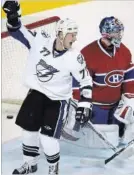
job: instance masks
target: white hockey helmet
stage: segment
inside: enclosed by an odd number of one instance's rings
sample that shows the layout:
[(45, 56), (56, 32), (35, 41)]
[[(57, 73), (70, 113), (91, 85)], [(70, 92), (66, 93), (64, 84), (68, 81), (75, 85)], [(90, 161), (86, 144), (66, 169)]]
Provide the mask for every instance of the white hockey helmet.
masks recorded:
[(57, 37), (60, 31), (61, 32), (63, 33), (63, 37), (65, 37), (67, 33), (71, 33), (78, 32), (78, 26), (75, 21), (72, 20), (68, 18), (67, 18), (63, 20), (60, 20), (57, 24), (56, 29), (56, 33)]

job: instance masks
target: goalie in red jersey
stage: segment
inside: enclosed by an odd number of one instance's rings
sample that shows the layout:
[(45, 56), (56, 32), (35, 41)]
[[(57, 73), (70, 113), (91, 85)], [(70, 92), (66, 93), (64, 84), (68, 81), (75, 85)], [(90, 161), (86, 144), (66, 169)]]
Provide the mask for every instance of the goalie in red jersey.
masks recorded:
[[(134, 65), (132, 62), (132, 56), (129, 49), (121, 42), (123, 36), (124, 30), (124, 26), (120, 20), (112, 16), (110, 17), (106, 17), (101, 21), (99, 26), (100, 32), (102, 36), (99, 40), (96, 40), (84, 47), (81, 51), (86, 61), (88, 70), (89, 70), (92, 77), (93, 83), (92, 96), (93, 108), (91, 121), (95, 124), (119, 124), (119, 134), (121, 138), (124, 134), (125, 126), (130, 129), (134, 128), (132, 125), (134, 125)], [(79, 87), (78, 83), (74, 80), (74, 99), (79, 99)]]

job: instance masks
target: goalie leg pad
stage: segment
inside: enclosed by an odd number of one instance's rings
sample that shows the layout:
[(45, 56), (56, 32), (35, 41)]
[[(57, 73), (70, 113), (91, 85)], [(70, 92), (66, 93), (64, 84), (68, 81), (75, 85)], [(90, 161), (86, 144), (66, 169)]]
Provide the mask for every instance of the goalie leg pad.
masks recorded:
[(131, 140), (134, 139), (134, 123), (127, 125), (126, 126), (123, 138), (123, 143), (127, 143)]

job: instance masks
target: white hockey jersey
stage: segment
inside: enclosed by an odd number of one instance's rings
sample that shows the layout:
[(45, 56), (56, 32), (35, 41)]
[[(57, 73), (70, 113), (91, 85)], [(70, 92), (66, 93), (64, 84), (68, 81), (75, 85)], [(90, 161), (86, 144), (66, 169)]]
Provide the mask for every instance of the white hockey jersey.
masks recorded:
[(86, 65), (83, 57), (80, 52), (73, 48), (66, 51), (62, 54), (56, 56), (56, 53), (54, 53), (54, 44), (55, 38), (52, 38), (48, 36), (46, 36), (46, 33), (42, 33), (40, 32), (36, 34), (36, 35), (30, 32), (23, 26), (21, 26), (21, 28), (15, 32), (11, 32), (11, 35), (16, 39), (17, 39), (27, 46), (29, 50), (29, 54), (26, 65), (26, 69), (24, 72), (25, 76), (24, 77), (24, 81), (25, 85), (31, 89), (34, 89), (44, 94), (53, 100), (64, 100), (68, 99), (72, 97), (72, 76), (79, 82), (81, 87), (88, 86), (92, 86), (92, 80), (88, 71), (86, 68)]

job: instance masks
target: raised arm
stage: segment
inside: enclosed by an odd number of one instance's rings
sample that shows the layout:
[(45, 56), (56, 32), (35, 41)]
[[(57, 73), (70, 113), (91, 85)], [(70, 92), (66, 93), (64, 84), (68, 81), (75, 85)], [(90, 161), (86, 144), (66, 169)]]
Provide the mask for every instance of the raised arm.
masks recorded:
[(34, 38), (34, 35), (26, 28), (22, 24), (20, 19), (21, 15), (20, 4), (19, 5), (18, 1), (6, 1), (3, 5), (3, 9), (7, 16), (7, 28), (9, 32), (12, 37), (18, 40), (23, 44), (29, 49), (31, 48), (31, 44)]

